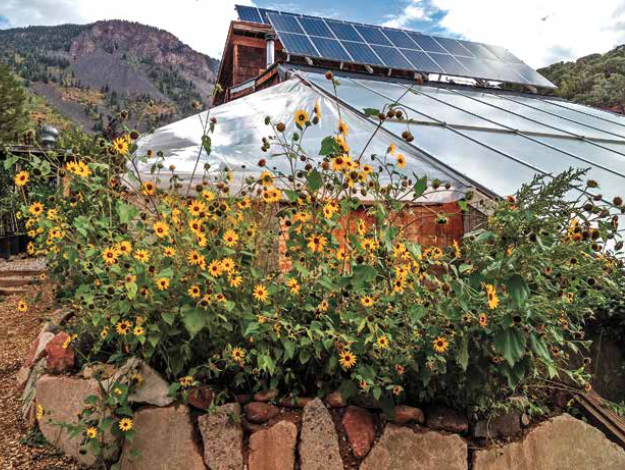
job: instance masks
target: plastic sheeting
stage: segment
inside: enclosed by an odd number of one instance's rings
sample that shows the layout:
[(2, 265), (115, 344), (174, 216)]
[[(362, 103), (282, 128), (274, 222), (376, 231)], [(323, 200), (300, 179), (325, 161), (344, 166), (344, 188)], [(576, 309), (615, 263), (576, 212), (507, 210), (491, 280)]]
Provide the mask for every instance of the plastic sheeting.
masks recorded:
[[(411, 130), (415, 137), (414, 145), (470, 179), (483, 188), (502, 196), (514, 193), (537, 174), (554, 175), (565, 171), (572, 167), (589, 169), (588, 177), (599, 181), (603, 196), (610, 199), (618, 195), (622, 196), (625, 188), (625, 118), (608, 112), (559, 100), (492, 90), (476, 90), (415, 85), (402, 81), (362, 78), (344, 75), (339, 77), (338, 97), (357, 110), (367, 107), (375, 107), (385, 102), (396, 101), (408, 110)], [(305, 70), (294, 70), (303, 78), (328, 93), (333, 93), (332, 87), (322, 74)], [(405, 127), (404, 123), (388, 122), (384, 126), (394, 133), (401, 133)]]
[[(320, 161), (319, 151), (322, 138), (336, 133), (339, 116), (337, 104), (333, 99), (323, 96), (298, 78), (293, 78), (268, 89), (255, 93), (163, 127), (141, 138), (139, 142), (138, 155), (145, 155), (148, 149), (164, 154), (163, 166), (175, 165), (177, 174), (188, 180), (198, 159), (199, 163), (195, 179), (198, 183), (202, 177), (204, 164), (209, 162), (212, 172), (231, 170), (236, 184), (250, 176), (257, 177), (263, 169), (256, 165), (261, 158), (267, 159), (267, 166), (285, 174), (292, 173), (286, 157), (271, 158), (271, 152), (261, 152), (262, 138), (273, 134), (271, 127), (265, 124), (266, 115), (271, 117), (274, 123), (283, 122), (287, 125), (287, 135), (296, 130), (294, 116), (295, 110), (304, 109), (312, 115), (315, 103), (319, 101), (322, 117), (320, 124), (308, 127), (301, 143), (304, 152), (313, 159)], [(383, 155), (392, 142), (406, 158), (406, 167), (402, 172), (409, 175), (413, 174), (452, 183), (451, 190), (424, 195), (423, 202), (446, 202), (460, 199), (469, 185), (443, 166), (406, 144), (400, 139), (384, 131), (379, 132), (368, 142), (375, 130), (375, 124), (357, 113), (341, 108), (341, 117), (349, 127), (348, 143), (353, 157), (359, 156), (366, 145), (366, 150), (362, 162), (367, 162), (371, 154)], [(214, 133), (210, 135), (213, 147), (209, 156), (202, 147), (201, 142), (204, 126), (208, 118), (214, 118), (218, 121)], [(150, 178), (150, 163), (138, 163), (140, 173), (146, 178)]]

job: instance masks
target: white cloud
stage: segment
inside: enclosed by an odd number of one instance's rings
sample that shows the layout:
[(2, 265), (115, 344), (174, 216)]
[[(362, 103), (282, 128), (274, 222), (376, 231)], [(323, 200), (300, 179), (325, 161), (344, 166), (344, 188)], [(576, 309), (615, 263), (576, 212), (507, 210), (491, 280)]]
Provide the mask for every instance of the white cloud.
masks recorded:
[(460, 35), (470, 40), (499, 45), (505, 47), (533, 67), (540, 67), (561, 60), (570, 60), (594, 53), (607, 51), (625, 40), (625, 33), (622, 26), (625, 21), (625, 0), (596, 0), (592, 2), (577, 0), (430, 0), (430, 8), (445, 12), (440, 25), (452, 33)]
[(427, 8), (423, 4), (422, 0), (409, 0), (409, 4), (405, 6), (402, 12), (397, 15), (390, 15), (387, 21), (381, 25), (394, 28), (404, 28), (411, 22), (417, 20), (426, 21), (430, 19)]
[(219, 58), (223, 49), (230, 21), (236, 19), (235, 4), (251, 4), (252, 0), (83, 0), (0, 0), (2, 4), (1, 11), (13, 27), (33, 25), (53, 25), (67, 23), (85, 23), (107, 19), (121, 19), (135, 21), (164, 29), (175, 35), (182, 41), (197, 50)]

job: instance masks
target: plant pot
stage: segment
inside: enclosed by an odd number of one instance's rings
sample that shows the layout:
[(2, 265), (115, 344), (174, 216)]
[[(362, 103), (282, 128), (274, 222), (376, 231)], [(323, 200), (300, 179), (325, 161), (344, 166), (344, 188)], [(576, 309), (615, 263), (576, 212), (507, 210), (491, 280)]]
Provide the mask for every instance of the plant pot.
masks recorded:
[(10, 244), (9, 237), (0, 237), (0, 258), (4, 259), (8, 259), (11, 255), (10, 250)]

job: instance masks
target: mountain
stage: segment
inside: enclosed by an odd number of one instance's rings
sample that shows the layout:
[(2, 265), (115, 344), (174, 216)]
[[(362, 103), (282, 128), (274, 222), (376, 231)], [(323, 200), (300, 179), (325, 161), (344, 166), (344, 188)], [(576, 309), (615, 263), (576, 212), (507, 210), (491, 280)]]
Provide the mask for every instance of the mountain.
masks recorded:
[[(108, 125), (109, 120), (122, 110), (128, 110), (130, 126), (142, 130), (167, 124), (194, 113), (193, 102), (208, 103), (213, 88), (219, 62), (190, 48), (173, 35), (160, 29), (133, 22), (113, 20), (83, 25), (40, 26), (0, 30), (0, 60), (5, 62), (20, 76), (31, 93), (31, 117), (36, 120), (55, 119), (59, 125), (58, 114), (80, 126), (87, 132), (96, 133)], [(46, 109), (56, 111), (55, 116), (48, 116)]]
[(572, 101), (602, 108), (625, 114), (625, 45), (622, 45), (604, 54), (593, 54), (579, 59), (574, 62), (560, 62), (537, 71), (559, 86), (556, 94)]

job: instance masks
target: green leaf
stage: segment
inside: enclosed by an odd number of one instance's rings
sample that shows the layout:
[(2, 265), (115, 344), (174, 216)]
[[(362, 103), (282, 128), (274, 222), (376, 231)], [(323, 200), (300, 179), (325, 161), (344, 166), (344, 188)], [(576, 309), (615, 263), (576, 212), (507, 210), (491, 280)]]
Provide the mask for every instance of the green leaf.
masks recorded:
[(416, 198), (420, 198), (425, 192), (427, 188), (427, 177), (423, 177), (418, 179), (415, 184), (414, 187), (414, 197)]
[(507, 364), (502, 364), (502, 370), (507, 379), (510, 389), (515, 389), (525, 375), (525, 367), (523, 363), (519, 363), (512, 367)]
[(13, 155), (13, 156), (8, 157), (4, 162), (4, 169), (7, 170), (11, 169), (17, 163), (19, 159), (19, 157)]
[(370, 117), (374, 116), (377, 117), (381, 113), (379, 109), (373, 108), (364, 108), (363, 111), (366, 116)]
[(294, 342), (290, 340), (287, 340), (283, 342), (285, 353), (284, 359), (286, 360), (290, 359), (294, 357), (295, 347), (295, 342)]
[(530, 294), (530, 290), (528, 285), (526, 281), (519, 275), (514, 275), (506, 282), (508, 291), (515, 302), (521, 308), (525, 303)]
[(208, 156), (209, 154), (210, 156), (211, 152), (212, 142), (210, 137), (207, 135), (203, 135), (202, 138), (202, 145)]
[(495, 335), (493, 344), (496, 351), (503, 356), (511, 367), (524, 356), (526, 343), (526, 339), (517, 328), (509, 328), (500, 331)]
[(319, 155), (325, 156), (330, 155), (334, 155), (342, 153), (342, 150), (334, 138), (335, 137), (328, 136), (328, 137), (323, 138)]
[(307, 178), (308, 185), (312, 191), (316, 191), (322, 187), (323, 181), (320, 173), (315, 169), (312, 170), (312, 171), (308, 173)]
[(192, 338), (203, 329), (206, 325), (206, 319), (203, 311), (199, 309), (193, 309), (184, 314), (183, 319), (183, 323)]
[(377, 275), (377, 271), (372, 267), (368, 265), (360, 265), (354, 268), (353, 280), (353, 284), (356, 289), (360, 289), (364, 287), (366, 283), (375, 279)]
[(139, 215), (139, 210), (135, 206), (121, 202), (118, 202), (116, 209), (118, 215), (122, 224), (127, 224), (131, 222), (135, 217)]
[(532, 334), (530, 337), (530, 347), (533, 352), (537, 355), (550, 362), (551, 357), (544, 339), (536, 334)]
[(463, 371), (466, 371), (468, 364), (469, 355), (468, 352), (468, 336), (465, 336), (462, 340), (457, 356), (458, 364), (462, 367)]

